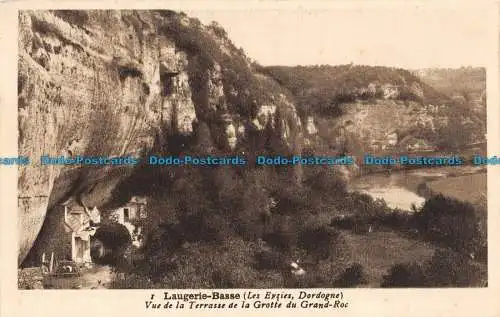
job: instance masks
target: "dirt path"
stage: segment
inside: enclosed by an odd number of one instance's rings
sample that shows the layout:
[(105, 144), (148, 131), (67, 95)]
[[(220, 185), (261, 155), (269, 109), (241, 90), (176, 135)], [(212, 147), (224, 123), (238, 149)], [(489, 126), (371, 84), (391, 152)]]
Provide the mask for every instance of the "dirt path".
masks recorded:
[(108, 288), (110, 283), (112, 280), (113, 273), (111, 267), (107, 266), (96, 266), (89, 269), (85, 269), (80, 276), (76, 277), (47, 277), (44, 281), (44, 288), (61, 289), (104, 289)]

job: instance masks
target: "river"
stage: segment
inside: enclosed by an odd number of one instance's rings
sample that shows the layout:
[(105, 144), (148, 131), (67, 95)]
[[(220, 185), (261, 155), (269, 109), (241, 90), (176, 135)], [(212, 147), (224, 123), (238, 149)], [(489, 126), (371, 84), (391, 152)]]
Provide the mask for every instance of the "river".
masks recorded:
[(389, 174), (385, 173), (376, 173), (364, 175), (353, 179), (349, 185), (349, 190), (365, 193), (375, 198), (379, 198), (384, 199), (389, 207), (398, 208), (405, 210), (411, 210), (411, 205), (414, 204), (418, 207), (424, 203), (425, 199), (418, 190), (419, 185), (426, 182), (469, 174), (478, 173), (481, 169), (476, 167), (465, 166), (463, 167), (449, 167), (409, 170), (394, 171)]

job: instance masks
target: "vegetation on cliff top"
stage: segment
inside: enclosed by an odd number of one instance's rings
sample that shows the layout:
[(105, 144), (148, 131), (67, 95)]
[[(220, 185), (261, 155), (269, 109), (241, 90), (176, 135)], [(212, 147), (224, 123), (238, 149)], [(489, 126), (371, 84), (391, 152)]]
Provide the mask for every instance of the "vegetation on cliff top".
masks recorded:
[[(298, 105), (302, 114), (313, 114), (337, 116), (341, 113), (338, 105), (348, 102), (352, 102), (358, 99), (381, 99), (383, 95), (381, 88), (372, 91), (368, 90), (369, 85), (395, 85), (400, 89), (398, 100), (412, 100), (428, 104), (442, 104), (450, 101), (447, 97), (421, 81), (418, 77), (403, 69), (378, 66), (350, 65), (317, 65), (315, 66), (298, 66), (294, 67), (280, 66), (273, 66), (262, 68), (262, 71), (273, 77), (282, 85), (290, 90), (296, 98)], [(420, 89), (420, 93), (415, 92)]]
[(482, 67), (462, 67), (457, 69), (448, 69), (444, 68), (438, 69), (424, 69), (411, 71), (416, 75), (424, 82), (430, 85), (439, 91), (450, 97), (459, 96), (466, 98), (464, 99), (475, 98), (479, 99), (487, 97), (483, 94), (486, 89), (486, 69)]
[(213, 69), (215, 65), (221, 66), (223, 88), (230, 111), (237, 113), (246, 118), (254, 119), (261, 105), (266, 104), (275, 104), (279, 106), (280, 100), (276, 97), (280, 94), (289, 95), (288, 91), (269, 78), (257, 76), (254, 66), (242, 48), (237, 48), (228, 37), (226, 32), (220, 25), (215, 22), (207, 26), (202, 25), (197, 18), (189, 18), (171, 11), (158, 11), (163, 18), (159, 32), (174, 40), (179, 49), (186, 51), (195, 66), (191, 68), (191, 78), (195, 93), (206, 90), (204, 78), (208, 70)]

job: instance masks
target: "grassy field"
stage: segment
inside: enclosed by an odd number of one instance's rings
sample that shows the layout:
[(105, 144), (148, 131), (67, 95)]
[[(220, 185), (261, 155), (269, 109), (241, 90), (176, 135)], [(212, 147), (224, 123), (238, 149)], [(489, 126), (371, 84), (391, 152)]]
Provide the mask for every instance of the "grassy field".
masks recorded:
[[(376, 288), (380, 287), (383, 278), (394, 265), (402, 263), (418, 262), (421, 263), (431, 260), (436, 251), (440, 248), (424, 241), (405, 237), (395, 232), (389, 231), (376, 231), (371, 233), (358, 235), (348, 231), (342, 231), (350, 250), (350, 261), (358, 263), (362, 265), (367, 275), (367, 283), (359, 287), (365, 287)], [(469, 268), (473, 271), (478, 271), (481, 278), (469, 286), (482, 287), (487, 284), (487, 264), (471, 261)], [(465, 275), (471, 274), (467, 272), (460, 272)]]
[(474, 204), (479, 203), (485, 200), (487, 193), (487, 173), (477, 173), (479, 174), (466, 175), (433, 181), (427, 183), (428, 188), (434, 193), (440, 193), (446, 196), (460, 200), (469, 202)]
[(434, 253), (435, 247), (425, 242), (404, 237), (394, 232), (386, 231), (381, 231), (360, 235), (351, 233), (350, 231), (345, 231), (344, 236), (351, 251), (350, 258), (351, 261), (360, 263), (365, 269), (368, 276), (368, 283), (367, 287), (379, 287), (383, 277), (393, 265), (400, 263), (415, 261), (425, 261), (430, 259)]

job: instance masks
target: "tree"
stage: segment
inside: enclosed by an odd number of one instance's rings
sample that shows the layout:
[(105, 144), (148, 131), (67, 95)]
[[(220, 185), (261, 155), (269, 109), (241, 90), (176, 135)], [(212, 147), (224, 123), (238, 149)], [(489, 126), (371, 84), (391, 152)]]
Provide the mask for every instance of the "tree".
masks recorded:
[(421, 212), (416, 215), (417, 219), (418, 229), (430, 238), (436, 241), (442, 242), (460, 252), (467, 254), (477, 252), (484, 243), (481, 234), (479, 224), (479, 219), (475, 207), (469, 203), (462, 202), (439, 194), (427, 200), (423, 207)]
[(354, 263), (349, 267), (340, 275), (336, 278), (333, 284), (334, 287), (344, 288), (351, 287), (355, 287), (359, 285), (367, 282), (367, 277), (362, 265), (358, 263)]

